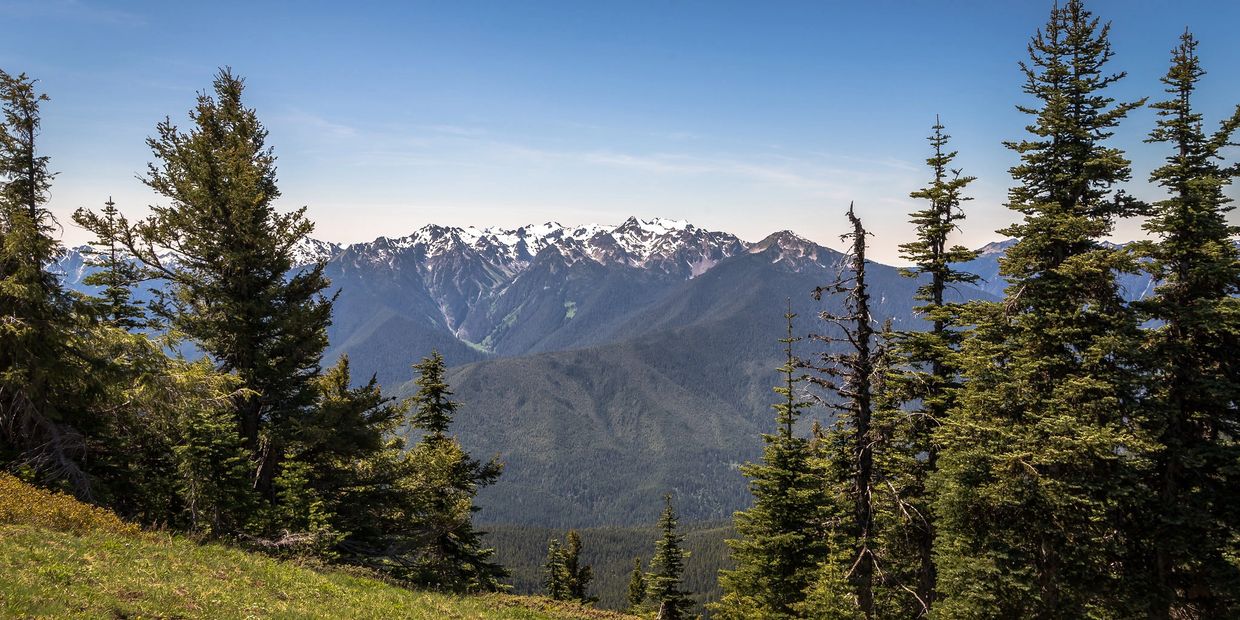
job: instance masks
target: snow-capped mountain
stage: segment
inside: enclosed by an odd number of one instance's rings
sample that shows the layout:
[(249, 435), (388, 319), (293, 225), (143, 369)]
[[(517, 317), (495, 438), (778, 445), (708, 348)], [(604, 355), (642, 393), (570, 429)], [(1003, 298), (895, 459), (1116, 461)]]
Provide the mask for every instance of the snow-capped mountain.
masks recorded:
[(298, 267), (329, 260), (342, 250), (341, 244), (334, 243), (311, 238), (307, 238), (298, 243), (293, 250), (293, 258), (294, 266)]
[[(294, 249), (295, 268), (323, 261), (332, 289), (340, 291), (329, 333), (331, 344), (328, 358), (349, 352), (358, 369), (377, 371), (386, 382), (406, 376), (408, 364), (435, 347), (454, 363), (575, 348), (631, 337), (665, 320), (653, 315), (634, 322), (645, 311), (688, 290), (736, 290), (738, 295), (762, 278), (795, 275), (806, 282), (832, 278), (842, 255), (786, 230), (750, 244), (729, 233), (706, 230), (684, 220), (629, 218), (617, 225), (544, 223), (511, 228), (426, 225), (407, 235), (345, 245), (307, 238)], [(68, 286), (85, 291), (82, 279), (89, 273), (80, 248), (68, 252), (58, 266)]]
[[(390, 321), (412, 321), (420, 327), (405, 325), (400, 328), (446, 332), (460, 342), (435, 344), (455, 349), (464, 359), (482, 352), (521, 352), (560, 346), (566, 334), (585, 324), (597, 327), (672, 285), (701, 276), (724, 259), (745, 253), (749, 245), (730, 234), (702, 229), (683, 220), (630, 218), (618, 225), (591, 224), (568, 226), (554, 222), (510, 228), (449, 227), (429, 224), (404, 237), (386, 237), (333, 250), (327, 273), (334, 285), (348, 291), (339, 304), (350, 315), (359, 291), (366, 291), (367, 302), (357, 302), (356, 314), (376, 316), (375, 308), (393, 308), (392, 317), (372, 319), (371, 324), (391, 331)], [(369, 329), (338, 318), (339, 329)], [(600, 300), (613, 295), (606, 303), (586, 303), (586, 299)]]
[[(465, 256), (479, 260), (498, 275), (512, 277), (528, 268), (541, 253), (551, 250), (569, 264), (582, 260), (588, 260), (606, 266), (616, 265), (655, 270), (688, 278), (700, 275), (723, 258), (743, 252), (748, 246), (732, 234), (707, 231), (682, 220), (661, 219), (643, 220), (631, 217), (617, 227), (594, 224), (567, 226), (554, 222), (524, 226), (513, 229), (494, 227), (481, 228), (428, 225), (404, 237), (394, 238), (381, 237), (372, 242), (351, 245), (347, 249), (351, 254), (374, 265), (383, 264), (394, 266), (405, 259), (414, 258), (424, 265), (426, 271), (434, 271), (445, 257), (457, 262)], [(337, 253), (344, 249), (337, 246), (333, 251)]]

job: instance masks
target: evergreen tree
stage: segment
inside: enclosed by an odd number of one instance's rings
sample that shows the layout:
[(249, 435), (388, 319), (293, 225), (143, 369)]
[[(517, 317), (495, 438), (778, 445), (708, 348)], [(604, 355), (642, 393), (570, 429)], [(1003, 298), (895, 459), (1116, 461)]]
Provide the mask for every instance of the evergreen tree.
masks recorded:
[[(866, 272), (867, 233), (851, 204), (847, 214), (852, 230), (841, 238), (851, 244), (847, 258), (850, 275), (813, 291), (815, 300), (821, 300), (824, 293), (844, 295), (843, 314), (823, 311), (820, 316), (843, 335), (814, 334), (810, 337), (826, 345), (815, 369), (820, 373), (809, 378), (836, 398), (823, 400), (838, 413), (836, 424), (826, 435), (822, 447), (829, 494), (825, 528), (831, 532), (829, 562), (845, 561), (844, 570), (824, 568), (818, 572), (824, 575), (847, 575), (856, 609), (866, 618), (874, 615), (876, 576), (874, 498), (878, 472), (875, 467), (876, 448), (880, 443), (874, 422), (876, 361), (882, 353), (876, 342)], [(844, 344), (843, 353), (834, 347)]]
[(202, 533), (235, 531), (232, 519), (239, 506), (255, 505), (246, 454), (235, 431), (229, 399), (239, 389), (234, 377), (217, 372), (207, 360), (189, 362), (166, 355), (167, 343), (102, 323), (82, 332), (73, 343), (82, 374), (91, 377), (91, 413), (100, 420), (87, 438), (90, 472), (94, 485), (94, 499), (133, 521), (162, 528), (187, 529)]
[(412, 419), (412, 423), (433, 437), (440, 438), (444, 437), (458, 404), (451, 400), (452, 393), (445, 379), (446, 366), (442, 355), (437, 351), (432, 351), (431, 356), (413, 367), (419, 375), (415, 382), (419, 389), (413, 398), (415, 405)]
[(61, 246), (52, 236), (57, 224), (45, 206), (53, 175), (48, 169), (49, 160), (36, 149), (41, 126), (40, 105), (49, 98), (35, 90), (35, 81), (24, 74), (13, 76), (0, 70), (0, 283), (0, 406), (0, 455), (16, 466), (28, 467), (49, 483), (63, 484), (83, 498), (92, 496), (91, 479), (83, 467), (87, 449), (85, 437), (94, 432), (98, 419), (91, 415), (90, 379), (73, 350), (81, 328), (72, 301), (47, 267), (61, 255)]
[[(962, 192), (974, 179), (951, 167), (957, 152), (945, 149), (950, 138), (937, 118), (929, 140), (934, 152), (926, 161), (934, 177), (929, 185), (909, 195), (928, 202), (925, 208), (910, 214), (917, 231), (917, 240), (900, 246), (902, 258), (913, 266), (901, 269), (901, 275), (922, 281), (915, 294), (916, 311), (931, 324), (929, 330), (910, 330), (891, 334), (886, 340), (892, 343), (902, 373), (890, 367), (885, 374), (888, 389), (884, 397), (893, 400), (883, 413), (889, 423), (882, 434), (888, 438), (889, 449), (881, 456), (884, 475), (883, 526), (879, 528), (885, 560), (883, 571), (889, 598), (905, 599), (898, 614), (911, 617), (928, 613), (935, 597), (936, 573), (933, 558), (934, 522), (927, 485), (938, 463), (938, 446), (933, 440), (933, 430), (943, 423), (954, 405), (954, 395), (960, 386), (957, 357), (962, 334), (959, 328), (959, 305), (945, 300), (949, 291), (956, 284), (977, 282), (977, 276), (955, 269), (952, 265), (975, 259), (977, 252), (948, 243), (964, 216), (960, 205), (969, 199)], [(888, 366), (897, 365), (895, 360), (888, 360)]]
[(1018, 108), (1033, 117), (1027, 139), (1006, 144), (1021, 157), (1011, 173), (1017, 185), (1010, 189), (1008, 207), (1023, 215), (1022, 221), (1000, 232), (1018, 239), (1001, 262), (1001, 273), (1010, 281), (1004, 302), (970, 307), (967, 319), (975, 326), (961, 350), (964, 387), (948, 424), (940, 426), (936, 502), (939, 601), (935, 612), (946, 617), (1109, 617), (1130, 615), (1135, 580), (1123, 581), (1124, 519), (1136, 497), (1135, 481), (1150, 446), (1134, 426), (1134, 380), (1131, 356), (1139, 337), (1134, 316), (1119, 294), (1114, 273), (1133, 269), (1132, 260), (1100, 243), (1117, 218), (1131, 214), (1139, 205), (1111, 188), (1129, 177), (1129, 164), (1120, 150), (1105, 144), (1117, 123), (1142, 102), (1117, 104), (1103, 91), (1124, 76), (1104, 70), (1112, 55), (1108, 25), (1101, 25), (1078, 0), (1070, 0), (1052, 10), (1048, 23), (1031, 41), (1024, 89), (1038, 104)]
[(547, 557), (543, 566), (544, 576), (544, 595), (554, 600), (566, 600), (570, 598), (569, 586), (570, 578), (567, 570), (565, 558), (565, 550), (561, 548), (559, 538), (553, 538), (548, 542)]
[(596, 599), (588, 595), (588, 587), (593, 578), (593, 570), (591, 566), (582, 563), (580, 557), (583, 545), (582, 539), (579, 532), (575, 530), (569, 530), (566, 536), (566, 545), (563, 552), (565, 571), (568, 577), (568, 594), (571, 599), (587, 604), (594, 603)]
[(87, 266), (95, 267), (97, 271), (86, 276), (82, 283), (92, 286), (101, 287), (101, 314), (108, 323), (121, 329), (134, 330), (145, 326), (145, 312), (140, 303), (135, 303), (132, 298), (132, 287), (143, 279), (141, 267), (125, 252), (121, 239), (124, 233), (122, 226), (123, 219), (116, 208), (115, 203), (109, 198), (100, 214), (79, 208), (72, 216), (76, 223), (84, 228), (94, 231), (97, 237), (84, 252)]
[(796, 316), (789, 308), (786, 314), (787, 336), (779, 341), (784, 344), (785, 363), (778, 369), (784, 381), (773, 389), (783, 401), (775, 404), (776, 433), (763, 435), (765, 445), (762, 463), (742, 466), (742, 473), (748, 477), (754, 498), (753, 508), (735, 514), (735, 526), (738, 538), (727, 541), (735, 568), (721, 572), (720, 580), (724, 591), (723, 599), (713, 606), (720, 618), (797, 618), (795, 609), (802, 600), (820, 565), (827, 557), (826, 541), (819, 529), (821, 507), (826, 501), (821, 474), (811, 465), (809, 439), (794, 435), (794, 427), (801, 412), (809, 403), (799, 398), (796, 391), (801, 380), (796, 374), (801, 362), (794, 355), (793, 345), (801, 339), (793, 336), (793, 321)]
[(339, 553), (345, 561), (366, 561), (363, 552), (382, 555), (380, 550), (399, 546), (407, 524), (406, 517), (414, 508), (412, 495), (400, 490), (400, 482), (411, 475), (403, 457), (404, 441), (397, 436), (405, 419), (406, 407), (384, 396), (374, 377), (354, 388), (349, 358), (345, 356), (315, 380), (316, 401), (307, 414), (290, 427), (282, 470), (275, 484), (282, 495), (279, 520), (286, 529), (303, 534), (301, 542), (320, 554)]
[[(5, 440), (3, 459), (12, 467), (31, 468), (51, 484), (68, 487), (84, 497), (106, 503), (128, 518), (155, 525), (191, 528), (203, 521), (221, 522), (210, 515), (217, 506), (231, 509), (247, 503), (248, 475), (233, 475), (237, 457), (228, 434), (219, 435), (220, 404), (238, 392), (236, 385), (210, 368), (167, 357), (163, 344), (112, 326), (129, 327), (141, 311), (133, 312), (123, 285), (130, 272), (108, 282), (110, 295), (119, 303), (104, 326), (85, 321), (87, 310), (65, 293), (57, 277), (47, 270), (63, 251), (52, 236), (57, 223), (44, 206), (53, 176), (48, 170), (48, 157), (39, 155), (36, 146), (41, 124), (38, 106), (48, 98), (36, 92), (33, 79), (0, 72), (0, 99), (4, 120), (0, 125), (0, 282), (0, 370), (0, 428)], [(109, 204), (105, 234), (110, 250), (115, 248), (119, 226)], [(197, 459), (192, 478), (180, 475)]]
[(472, 502), (479, 489), (494, 482), (502, 472), (502, 465), (494, 460), (484, 463), (471, 458), (454, 438), (445, 434), (458, 404), (449, 398), (451, 393), (444, 379), (446, 370), (443, 358), (437, 351), (415, 365), (422, 389), (410, 399), (413, 412), (413, 425), (425, 434), (408, 456), (413, 475), (411, 486), (420, 506), (412, 525), (422, 543), (418, 548), (410, 549), (410, 556), (402, 560), (406, 567), (407, 578), (424, 585), (459, 591), (486, 591), (502, 589), (501, 581), (508, 573), (490, 560), (494, 550), (482, 546), (482, 533), (473, 529), (472, 514), (479, 509)]
[[(236, 423), (254, 464), (255, 487), (269, 503), (276, 503), (275, 481), (288, 440), (288, 429), (305, 416), (315, 397), (314, 385), (330, 319), (331, 300), (321, 294), (328, 285), (321, 262), (292, 273), (294, 248), (314, 229), (303, 208), (279, 214), (272, 203), (281, 195), (276, 185), (275, 155), (265, 143), (267, 135), (254, 110), (242, 105), (243, 80), (224, 68), (214, 79), (214, 96), (202, 92), (190, 116), (193, 128), (184, 133), (167, 118), (157, 126), (157, 136), (146, 140), (158, 162), (150, 164), (144, 182), (171, 204), (152, 207), (153, 215), (131, 226), (122, 218), (119, 225), (124, 247), (148, 270), (144, 277), (163, 278), (168, 284), (150, 308), (177, 333), (183, 334), (208, 353), (222, 371), (238, 375), (247, 390), (234, 400)], [(102, 239), (109, 230), (94, 230)]]
[(671, 494), (664, 496), (665, 507), (657, 524), (662, 536), (655, 542), (655, 552), (651, 562), (651, 573), (645, 577), (647, 595), (657, 610), (659, 620), (683, 620), (689, 617), (693, 602), (688, 593), (682, 590), (682, 576), (688, 552), (683, 549), (683, 536), (677, 532), (678, 521), (672, 501)]
[(1234, 241), (1240, 227), (1229, 224), (1225, 215), (1233, 209), (1223, 191), (1240, 172), (1240, 166), (1221, 166), (1221, 153), (1240, 126), (1240, 106), (1212, 135), (1204, 132), (1202, 115), (1193, 109), (1192, 98), (1204, 72), (1196, 55), (1197, 40), (1186, 30), (1171, 57), (1171, 68), (1162, 79), (1170, 99), (1153, 104), (1159, 119), (1148, 141), (1172, 147), (1164, 165), (1152, 172), (1150, 179), (1167, 190), (1170, 196), (1156, 204), (1145, 227), (1157, 240), (1138, 244), (1148, 270), (1159, 284), (1152, 296), (1139, 304), (1146, 317), (1162, 323), (1149, 332), (1148, 388), (1152, 424), (1159, 446), (1150, 483), (1154, 526), (1140, 555), (1152, 558), (1152, 618), (1216, 618), (1240, 616), (1240, 571), (1236, 546), (1240, 538), (1240, 482), (1235, 465), (1240, 462), (1240, 360), (1236, 360), (1240, 345), (1240, 254)]
[(555, 600), (573, 600), (586, 604), (594, 603), (596, 599), (587, 594), (588, 587), (593, 578), (593, 569), (588, 565), (582, 565), (580, 557), (582, 542), (580, 534), (575, 530), (570, 530), (566, 537), (566, 543), (562, 546), (558, 538), (552, 539), (549, 543), (546, 560), (543, 566), (544, 574), (544, 591), (546, 596)]
[(627, 591), (627, 600), (630, 611), (638, 611), (642, 606), (647, 596), (647, 590), (642, 559), (639, 557), (634, 557), (633, 569), (630, 575)]
[(796, 607), (797, 617), (832, 620), (863, 620), (865, 616), (858, 607), (854, 586), (850, 581), (849, 572), (856, 558), (851, 538), (845, 530), (853, 507), (849, 499), (851, 478), (848, 474), (848, 464), (852, 459), (848, 441), (850, 433), (837, 422), (833, 428), (824, 427), (817, 419), (811, 425), (809, 448), (813, 459), (824, 471), (827, 499), (823, 506), (823, 537), (827, 542), (827, 555), (817, 568), (813, 581), (805, 591), (804, 598)]
[(237, 433), (232, 411), (205, 408), (189, 411), (182, 421), (184, 438), (173, 447), (178, 469), (178, 477), (189, 518), (188, 529), (207, 534), (229, 534), (243, 531), (246, 525), (244, 518), (252, 511), (257, 499), (250, 485), (250, 470), (248, 456)]

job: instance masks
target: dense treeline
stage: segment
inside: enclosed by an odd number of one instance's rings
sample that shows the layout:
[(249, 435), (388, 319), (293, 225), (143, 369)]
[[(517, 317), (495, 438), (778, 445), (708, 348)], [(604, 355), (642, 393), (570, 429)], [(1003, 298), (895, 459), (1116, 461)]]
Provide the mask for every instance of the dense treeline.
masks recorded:
[[(723, 597), (713, 609), (725, 618), (1219, 618), (1240, 616), (1240, 514), (1236, 513), (1240, 378), (1234, 355), (1240, 342), (1240, 255), (1224, 189), (1240, 172), (1240, 165), (1222, 162), (1240, 124), (1240, 107), (1210, 132), (1191, 98), (1203, 74), (1192, 34), (1184, 32), (1163, 81), (1169, 99), (1151, 104), (1158, 120), (1147, 141), (1167, 146), (1166, 162), (1149, 176), (1168, 196), (1149, 205), (1115, 188), (1132, 177), (1130, 162), (1108, 141), (1126, 116), (1147, 102), (1117, 102), (1105, 92), (1125, 74), (1110, 72), (1109, 29), (1077, 0), (1054, 6), (1047, 24), (1032, 38), (1022, 70), (1031, 102), (1017, 107), (1031, 117), (1025, 138), (1004, 143), (1019, 156), (1007, 205), (1021, 220), (1000, 232), (1016, 240), (999, 264), (1008, 286), (1002, 302), (946, 303), (945, 291), (977, 277), (954, 268), (976, 254), (950, 244), (971, 178), (954, 169), (943, 124), (932, 127), (931, 184), (911, 195), (929, 204), (911, 215), (918, 238), (901, 246), (927, 328), (906, 332), (876, 325), (869, 314), (865, 254), (867, 233), (850, 207), (850, 261), (839, 280), (814, 291), (843, 297), (846, 313), (820, 313), (826, 325), (810, 342), (844, 342), (848, 348), (794, 360), (790, 329), (774, 435), (767, 435), (763, 463), (747, 466), (755, 506), (736, 516), (737, 538), (729, 541), (737, 567), (722, 573)], [(789, 432), (805, 397), (840, 411), (836, 424), (802, 439)], [(1103, 241), (1120, 219), (1143, 216), (1151, 239), (1118, 248)], [(1117, 280), (1141, 269), (1152, 275), (1157, 287), (1145, 300), (1126, 302)]]
[[(409, 583), (449, 590), (498, 590), (505, 575), (472, 527), (475, 493), (501, 475), (499, 463), (474, 461), (448, 432), (456, 406), (444, 381), (445, 363), (436, 352), (415, 367), (420, 392), (403, 403), (384, 397), (375, 380), (355, 382), (346, 357), (327, 370), (320, 366), (333, 304), (321, 263), (293, 270), (293, 250), (314, 229), (301, 209), (281, 214), (271, 204), (279, 196), (274, 155), (256, 113), (242, 104), (243, 80), (222, 69), (209, 93), (200, 94), (185, 131), (165, 119), (147, 142), (155, 157), (142, 181), (167, 201), (144, 219), (130, 222), (109, 199), (100, 213), (80, 208), (73, 219), (96, 236), (91, 257), (98, 297), (69, 295), (49, 268), (63, 250), (52, 235), (57, 223), (44, 206), (54, 176), (38, 147), (41, 95), (30, 77), (0, 72), (0, 316), (0, 456), (9, 471), (114, 509), (124, 517), (145, 524), (233, 540), (276, 553), (313, 554), (328, 560), (364, 565)], [(134, 302), (133, 290), (151, 279), (160, 281), (149, 304)], [(171, 353), (181, 350), (201, 352), (196, 362)], [(420, 431), (420, 440), (407, 446), (408, 428)]]

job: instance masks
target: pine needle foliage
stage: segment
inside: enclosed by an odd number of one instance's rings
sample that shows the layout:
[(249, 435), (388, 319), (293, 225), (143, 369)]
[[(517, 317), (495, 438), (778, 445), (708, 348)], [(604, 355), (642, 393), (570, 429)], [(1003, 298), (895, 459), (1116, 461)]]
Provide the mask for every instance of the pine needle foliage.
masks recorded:
[(543, 566), (544, 575), (543, 590), (544, 595), (554, 600), (567, 600), (569, 596), (569, 583), (570, 579), (565, 562), (565, 552), (558, 538), (552, 538), (548, 544), (546, 560)]
[(629, 611), (639, 611), (646, 599), (647, 593), (647, 588), (643, 563), (641, 557), (635, 557), (633, 563), (633, 568), (631, 572), (627, 589), (627, 601)]
[(661, 620), (685, 620), (690, 617), (694, 603), (689, 593), (683, 590), (682, 579), (685, 560), (689, 554), (683, 547), (683, 536), (677, 531), (678, 521), (671, 494), (667, 494), (664, 498), (665, 507), (660, 516), (657, 526), (662, 535), (656, 540), (649, 574), (645, 576), (647, 598), (657, 612), (657, 617)]
[(453, 394), (445, 380), (446, 366), (443, 356), (437, 351), (432, 351), (431, 355), (414, 366), (417, 376), (415, 382), (419, 389), (413, 397), (414, 408), (411, 422), (430, 436), (436, 438), (443, 438), (458, 406), (451, 398)]
[(567, 534), (565, 544), (561, 545), (559, 538), (553, 538), (549, 543), (546, 560), (543, 566), (544, 576), (544, 595), (555, 600), (572, 600), (585, 604), (592, 604), (598, 600), (588, 594), (589, 585), (593, 578), (593, 568), (582, 563), (581, 554), (583, 543), (580, 533), (571, 529)]
[(78, 209), (73, 216), (75, 223), (95, 233), (97, 238), (83, 250), (87, 266), (97, 269), (83, 279), (83, 284), (101, 288), (98, 299), (98, 314), (110, 325), (123, 329), (133, 331), (147, 326), (146, 314), (142, 304), (133, 300), (133, 287), (144, 280), (143, 268), (126, 251), (122, 243), (124, 219), (110, 197), (99, 214), (85, 209)]
[(784, 346), (785, 362), (778, 370), (784, 381), (773, 389), (782, 401), (774, 404), (776, 432), (763, 435), (765, 446), (761, 463), (748, 463), (740, 470), (749, 480), (754, 503), (750, 509), (737, 513), (734, 520), (738, 538), (727, 541), (735, 568), (721, 572), (720, 579), (724, 592), (723, 599), (712, 607), (719, 618), (793, 618), (828, 551), (827, 542), (820, 529), (822, 508), (826, 500), (823, 476), (812, 456), (808, 438), (796, 436), (794, 428), (802, 412), (810, 403), (798, 394), (804, 377), (797, 376), (804, 364), (794, 354), (794, 344), (802, 339), (793, 335), (793, 322), (796, 316), (790, 309), (785, 314), (787, 333), (780, 341)]
[(315, 380), (324, 348), (332, 301), (322, 293), (328, 287), (321, 262), (292, 272), (294, 248), (314, 229), (303, 208), (281, 213), (273, 206), (280, 193), (276, 181), (275, 154), (266, 143), (267, 133), (254, 110), (243, 105), (244, 81), (225, 68), (216, 75), (211, 93), (200, 93), (190, 116), (191, 128), (184, 132), (168, 118), (157, 125), (157, 135), (146, 140), (157, 162), (149, 164), (144, 183), (169, 203), (152, 207), (152, 215), (136, 223), (100, 216), (86, 219), (99, 225), (95, 233), (105, 240), (117, 227), (123, 247), (145, 267), (145, 277), (165, 280), (150, 309), (175, 332), (184, 336), (211, 356), (221, 371), (238, 375), (247, 391), (235, 401), (235, 416), (246, 449), (251, 453), (256, 488), (269, 505), (277, 502), (275, 481), (294, 426), (300, 426), (315, 398)]
[(49, 484), (61, 485), (84, 498), (93, 496), (92, 480), (84, 465), (87, 455), (87, 436), (95, 431), (99, 420), (91, 413), (91, 382), (72, 346), (84, 328), (74, 304), (48, 266), (61, 256), (62, 248), (53, 236), (57, 222), (45, 206), (54, 174), (49, 171), (49, 158), (38, 151), (41, 122), (40, 106), (49, 99), (37, 90), (36, 81), (23, 74), (15, 76), (0, 70), (0, 440), (0, 456), (13, 467), (27, 469)]
[(1150, 480), (1153, 527), (1139, 557), (1151, 558), (1151, 618), (1215, 618), (1240, 616), (1240, 570), (1237, 543), (1240, 539), (1240, 479), (1235, 465), (1240, 462), (1240, 363), (1237, 359), (1240, 343), (1240, 254), (1235, 242), (1240, 229), (1226, 220), (1233, 207), (1224, 190), (1240, 172), (1240, 164), (1223, 165), (1223, 149), (1235, 145), (1234, 134), (1240, 127), (1240, 105), (1212, 134), (1205, 131), (1202, 114), (1193, 108), (1193, 98), (1204, 72), (1197, 54), (1198, 41), (1187, 30), (1171, 53), (1170, 68), (1162, 80), (1169, 98), (1151, 105), (1157, 113), (1157, 124), (1147, 141), (1170, 147), (1164, 164), (1152, 172), (1150, 180), (1166, 190), (1168, 197), (1155, 203), (1145, 228), (1155, 239), (1137, 244), (1144, 266), (1158, 283), (1153, 295), (1137, 304), (1145, 317), (1159, 323), (1148, 334), (1147, 377), (1151, 425), (1159, 446)]
[(1075, 0), (1053, 7), (1047, 25), (1030, 40), (1024, 90), (1036, 103), (1017, 107), (1032, 117), (1026, 139), (1006, 143), (1021, 159), (1010, 171), (1017, 184), (1010, 190), (1008, 204), (1023, 220), (999, 232), (1018, 239), (1001, 262), (1001, 274), (1009, 280), (1005, 301), (971, 306), (966, 320), (975, 326), (960, 355), (965, 382), (956, 408), (939, 430), (940, 451), (936, 493), (938, 587), (943, 596), (935, 611), (945, 617), (1120, 617), (1131, 613), (1133, 581), (1122, 580), (1126, 523), (1151, 446), (1135, 421), (1135, 377), (1132, 355), (1140, 338), (1135, 317), (1120, 295), (1114, 274), (1133, 270), (1133, 260), (1101, 243), (1117, 218), (1135, 214), (1140, 205), (1112, 188), (1130, 177), (1128, 159), (1107, 141), (1124, 116), (1143, 102), (1116, 103), (1104, 91), (1125, 75), (1107, 71), (1112, 54), (1108, 28)]
[(444, 378), (446, 369), (442, 354), (433, 353), (414, 366), (423, 389), (410, 398), (408, 405), (413, 410), (412, 425), (423, 432), (423, 436), (407, 456), (413, 475), (409, 485), (419, 505), (410, 525), (420, 543), (410, 550), (410, 556), (400, 559), (406, 578), (423, 585), (455, 591), (501, 591), (507, 571), (491, 560), (495, 550), (483, 546), (483, 532), (475, 530), (472, 521), (473, 513), (479, 510), (473, 500), (480, 489), (495, 482), (502, 473), (502, 464), (493, 459), (485, 463), (472, 458), (447, 431), (458, 404), (450, 399), (451, 392)]
[(933, 558), (934, 523), (928, 482), (938, 464), (939, 447), (933, 440), (934, 431), (946, 419), (955, 402), (955, 393), (960, 388), (958, 350), (964, 334), (959, 325), (959, 305), (948, 300), (956, 286), (977, 282), (977, 276), (953, 267), (977, 257), (977, 252), (949, 242), (965, 216), (961, 204), (971, 199), (962, 193), (974, 179), (951, 167), (957, 153), (947, 149), (950, 137), (937, 117), (929, 139), (933, 154), (925, 161), (933, 174), (930, 183), (909, 196), (926, 202), (925, 208), (912, 212), (910, 220), (917, 230), (917, 240), (900, 245), (901, 257), (913, 266), (901, 269), (902, 276), (922, 281), (915, 294), (916, 312), (930, 324), (929, 329), (894, 332), (883, 339), (891, 344), (885, 383), (889, 403), (884, 412), (888, 427), (882, 431), (888, 446), (880, 470), (884, 471), (882, 546), (884, 558), (884, 581), (889, 584), (890, 597), (903, 600), (898, 613), (911, 617), (928, 614), (936, 595), (936, 571)]

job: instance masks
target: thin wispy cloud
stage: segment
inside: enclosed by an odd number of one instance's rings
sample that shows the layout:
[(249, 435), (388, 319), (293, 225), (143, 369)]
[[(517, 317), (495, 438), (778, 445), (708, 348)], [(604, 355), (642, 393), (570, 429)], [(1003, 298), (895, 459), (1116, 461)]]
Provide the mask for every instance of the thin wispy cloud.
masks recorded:
[(145, 25), (146, 20), (139, 14), (77, 0), (1, 0), (0, 5), (0, 14), (15, 18), (71, 20), (76, 21), (119, 26), (134, 27)]
[(321, 116), (298, 109), (294, 109), (289, 113), (279, 118), (279, 120), (292, 126), (338, 138), (350, 138), (355, 137), (360, 133), (356, 127), (339, 122), (333, 121)]

